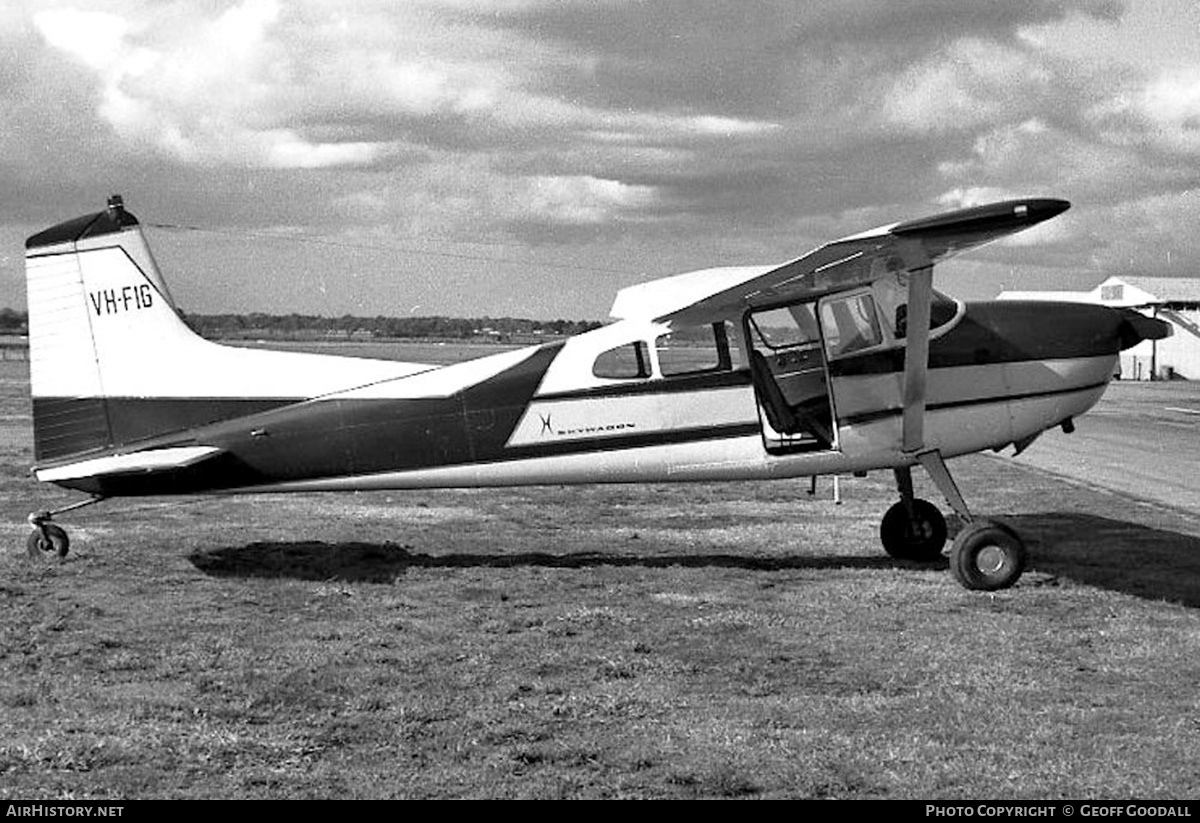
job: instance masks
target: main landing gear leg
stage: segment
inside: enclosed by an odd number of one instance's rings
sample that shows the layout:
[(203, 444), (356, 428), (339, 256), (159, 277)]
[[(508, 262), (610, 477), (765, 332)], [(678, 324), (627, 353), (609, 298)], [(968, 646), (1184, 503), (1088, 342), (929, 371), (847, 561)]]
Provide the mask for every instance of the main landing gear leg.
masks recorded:
[(69, 539), (65, 530), (51, 521), (55, 516), (100, 502), (106, 498), (98, 495), (91, 498), (56, 510), (47, 510), (31, 513), (27, 519), (33, 529), (27, 540), (26, 548), (29, 556), (36, 559), (65, 558), (69, 551)]
[(972, 516), (939, 452), (933, 451), (918, 454), (917, 459), (925, 469), (951, 506), (965, 524), (953, 542), (950, 554), (951, 571), (959, 582), (968, 589), (992, 591), (1009, 587), (1015, 584), (1024, 570), (1026, 555), (1024, 543), (1014, 530), (1002, 523)]
[(947, 528), (945, 520), (937, 507), (927, 501), (914, 497), (911, 470), (908, 466), (894, 469), (898, 490), (902, 499), (891, 506), (882, 519), (880, 527), (880, 537), (886, 552), (897, 559), (928, 561), (939, 559), (947, 538)]

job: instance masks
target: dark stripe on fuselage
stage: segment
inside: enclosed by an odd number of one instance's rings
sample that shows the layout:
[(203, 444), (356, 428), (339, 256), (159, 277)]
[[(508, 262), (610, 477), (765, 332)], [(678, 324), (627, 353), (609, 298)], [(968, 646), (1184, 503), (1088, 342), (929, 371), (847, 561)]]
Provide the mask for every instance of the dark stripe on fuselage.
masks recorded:
[[(154, 439), (142, 446), (202, 444), (222, 449), (221, 471), (212, 471), (206, 463), (189, 471), (186, 480), (171, 480), (171, 491), (198, 491), (292, 481), (502, 461), (745, 436), (760, 432), (757, 422), (671, 431), (623, 432), (619, 435), (506, 447), (561, 344), (540, 347), (518, 365), (447, 397), (399, 399), (327, 399), (307, 401)], [(1084, 304), (1015, 303), (971, 304), (957, 325), (931, 344), (930, 368), (1094, 356), (1117, 352), (1121, 315), (1111, 309)], [(548, 395), (537, 399), (598, 398), (691, 391), (750, 384), (748, 372), (705, 373)], [(62, 483), (104, 494), (165, 494), (158, 474)], [(904, 351), (900, 350), (834, 361), (830, 367), (835, 376), (902, 372)], [(1021, 396), (1002, 394), (928, 406), (933, 410), (1076, 392), (1101, 385)], [(838, 421), (854, 424), (901, 414), (898, 407)]]
[(717, 425), (700, 428), (661, 430), (643, 433), (638, 433), (509, 447), (480, 462), (492, 462), (560, 456), (573, 454), (612, 451), (626, 449), (709, 441), (762, 435), (762, 427), (756, 422), (752, 423)]
[[(506, 448), (504, 444), (524, 405), (510, 407), (485, 419), (465, 413), (466, 404), (435, 410), (428, 400), (363, 400), (355, 401), (318, 401), (301, 405), (313, 412), (302, 426), (284, 434), (282, 429), (250, 440), (261, 446), (253, 453), (236, 443), (219, 444), (215, 438), (199, 438), (231, 450), (187, 469), (153, 475), (133, 475), (61, 481), (61, 485), (107, 496), (165, 495), (257, 486), (271, 483), (412, 470), (471, 463), (484, 464), (738, 438), (763, 435), (758, 423), (629, 434)], [(928, 406), (929, 411), (959, 409), (980, 405), (1075, 394), (1104, 387), (1105, 382), (1065, 389), (1016, 395), (1002, 394)], [(894, 408), (839, 421), (843, 425), (862, 425), (902, 415), (902, 409)], [(326, 424), (334, 425), (325, 439), (317, 431)], [(259, 423), (273, 415), (259, 415)]]
[(146, 399), (124, 398), (108, 398), (109, 412), (114, 441), (119, 444), (131, 444), (153, 436), (177, 432), (222, 421), (253, 415), (301, 402), (304, 398), (203, 398), (199, 399), (153, 398)]
[[(451, 465), (498, 458), (562, 343), (540, 347), (521, 363), (477, 384), (447, 397), (404, 399), (317, 399), (188, 430), (186, 437), (167, 435), (140, 444), (145, 448), (201, 443), (222, 449), (221, 471), (211, 471), (208, 460), (188, 471), (64, 481), (60, 484), (106, 495), (148, 495), (251, 486), (264, 483)], [(166, 475), (171, 475), (169, 490), (162, 490)]]
[[(929, 343), (929, 369), (1085, 357), (1117, 353), (1120, 348), (1119, 328), (1124, 317), (1109, 307), (1084, 304), (1034, 301), (998, 301), (967, 304), (963, 318), (950, 330)], [(905, 348), (899, 348), (831, 361), (829, 368), (832, 376), (841, 377), (904, 372)]]
[(35, 460), (41, 465), (115, 447), (129, 447), (150, 439), (184, 431), (220, 421), (243, 417), (301, 402), (304, 398), (161, 398), (95, 397), (73, 398), (40, 397), (32, 399), (35, 442)]

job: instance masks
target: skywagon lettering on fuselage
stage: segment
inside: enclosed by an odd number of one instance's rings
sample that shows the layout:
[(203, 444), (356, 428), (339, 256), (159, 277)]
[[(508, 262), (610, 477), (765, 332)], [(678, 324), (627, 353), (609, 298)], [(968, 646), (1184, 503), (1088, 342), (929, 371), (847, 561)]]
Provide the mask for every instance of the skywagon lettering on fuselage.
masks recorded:
[(606, 434), (631, 430), (637, 428), (635, 423), (627, 422), (622, 423), (617, 423), (566, 429), (550, 428), (551, 433), (560, 436), (571, 436), (601, 434)]
[(748, 379), (743, 383), (709, 390), (703, 395), (698, 391), (657, 392), (654, 386), (620, 387), (615, 393), (612, 385), (603, 385), (590, 391), (572, 392), (533, 402), (507, 442), (508, 447), (540, 446), (555, 442), (560, 443), (604, 440), (605, 444), (626, 443), (633, 439), (682, 436), (688, 439), (703, 439), (708, 435), (738, 429), (750, 424), (757, 433), (757, 420), (754, 416), (752, 390)]
[(150, 308), (153, 304), (153, 289), (148, 283), (130, 286), (123, 286), (120, 290), (114, 289), (105, 289), (88, 293), (91, 306), (97, 316), (108, 315)]

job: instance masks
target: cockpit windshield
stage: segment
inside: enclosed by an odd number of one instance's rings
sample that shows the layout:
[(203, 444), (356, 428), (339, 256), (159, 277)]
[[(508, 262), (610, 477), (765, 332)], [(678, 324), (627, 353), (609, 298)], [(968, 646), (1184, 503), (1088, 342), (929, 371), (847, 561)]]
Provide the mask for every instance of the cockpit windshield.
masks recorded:
[[(887, 323), (895, 339), (903, 339), (907, 333), (907, 316), (908, 278), (906, 273), (901, 273), (891, 277), (880, 278), (872, 286), (872, 292), (884, 322)], [(958, 313), (959, 305), (957, 301), (935, 290), (932, 293), (930, 320), (930, 330), (934, 332), (952, 321)]]

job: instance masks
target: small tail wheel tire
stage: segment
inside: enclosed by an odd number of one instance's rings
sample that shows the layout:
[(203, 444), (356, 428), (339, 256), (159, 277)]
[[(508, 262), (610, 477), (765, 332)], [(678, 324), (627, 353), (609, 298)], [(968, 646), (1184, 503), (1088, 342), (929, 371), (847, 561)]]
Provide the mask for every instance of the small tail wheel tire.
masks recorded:
[(950, 555), (950, 567), (956, 579), (966, 588), (971, 590), (992, 591), (1008, 588), (1015, 584), (1022, 574), (1026, 563), (1026, 551), (1023, 541), (1011, 528), (995, 521), (980, 520), (967, 525), (955, 538)]
[(61, 559), (67, 557), (69, 550), (69, 539), (65, 530), (53, 523), (45, 523), (31, 533), (27, 540), (27, 553), (32, 558), (41, 560), (56, 558)]
[(932, 561), (940, 558), (947, 539), (947, 525), (944, 517), (936, 506), (923, 499), (913, 499), (912, 504), (912, 517), (903, 501), (899, 501), (890, 507), (883, 517), (880, 527), (880, 538), (886, 552), (893, 558), (922, 561)]

